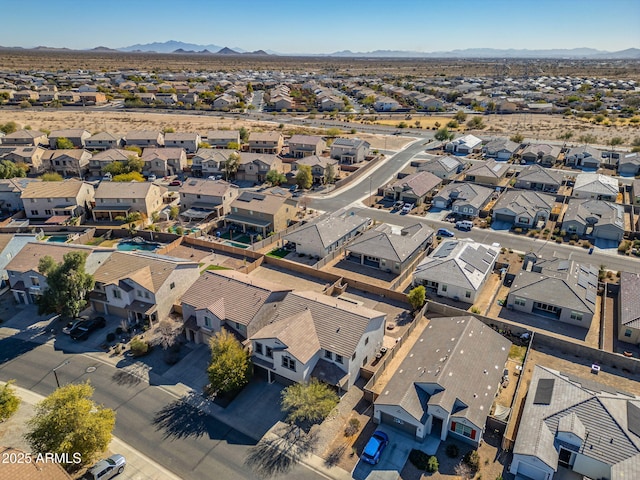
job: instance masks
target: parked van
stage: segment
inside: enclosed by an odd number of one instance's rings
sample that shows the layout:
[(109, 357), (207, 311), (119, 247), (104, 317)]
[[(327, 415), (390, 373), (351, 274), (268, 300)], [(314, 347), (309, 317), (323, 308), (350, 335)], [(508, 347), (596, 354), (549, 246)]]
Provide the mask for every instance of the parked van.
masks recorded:
[(466, 220), (462, 220), (464, 221), (459, 221), (455, 223), (457, 229), (464, 230), (471, 230), (473, 227), (473, 222)]

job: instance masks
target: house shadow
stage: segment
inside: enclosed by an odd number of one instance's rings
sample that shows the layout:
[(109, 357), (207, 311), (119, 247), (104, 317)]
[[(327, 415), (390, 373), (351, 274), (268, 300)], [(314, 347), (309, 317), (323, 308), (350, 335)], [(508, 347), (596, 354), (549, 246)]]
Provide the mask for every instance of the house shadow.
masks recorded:
[[(547, 331), (560, 335), (576, 339), (584, 342), (590, 330), (558, 321), (552, 318), (547, 319), (543, 317), (513, 310), (503, 307), (497, 317), (521, 324)], [(593, 323), (599, 320), (594, 318)]]
[(0, 365), (7, 363), (31, 351), (40, 346), (40, 343), (24, 338), (20, 338), (16, 335), (0, 339)]
[(387, 282), (391, 282), (395, 280), (398, 275), (380, 270), (377, 268), (366, 266), (346, 258), (341, 260), (334, 265), (334, 268), (363, 275)]

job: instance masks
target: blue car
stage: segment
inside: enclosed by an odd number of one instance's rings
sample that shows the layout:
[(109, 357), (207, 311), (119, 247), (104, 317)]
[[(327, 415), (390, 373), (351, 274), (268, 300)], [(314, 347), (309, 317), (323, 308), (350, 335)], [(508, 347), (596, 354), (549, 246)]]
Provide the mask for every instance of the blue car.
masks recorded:
[(437, 236), (450, 237), (454, 237), (455, 235), (455, 233), (445, 228), (439, 228), (437, 232)]
[(374, 433), (367, 443), (363, 451), (361, 458), (364, 462), (374, 465), (378, 463), (382, 452), (389, 442), (388, 435), (381, 431), (375, 431)]

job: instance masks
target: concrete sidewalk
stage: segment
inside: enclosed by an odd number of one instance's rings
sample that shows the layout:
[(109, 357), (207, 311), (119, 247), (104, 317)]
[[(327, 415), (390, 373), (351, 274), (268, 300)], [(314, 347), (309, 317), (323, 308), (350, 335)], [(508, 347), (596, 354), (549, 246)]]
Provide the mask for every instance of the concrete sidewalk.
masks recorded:
[[(108, 449), (109, 452), (122, 454), (126, 458), (127, 464), (124, 472), (117, 478), (121, 480), (180, 480), (180, 477), (174, 474), (152, 460), (137, 450), (116, 437), (113, 437)], [(23, 388), (14, 385), (16, 392), (25, 405), (33, 406), (44, 399), (45, 397)], [(0, 438), (0, 444), (4, 443), (5, 438)], [(4, 385), (4, 382), (0, 382), (0, 385)]]

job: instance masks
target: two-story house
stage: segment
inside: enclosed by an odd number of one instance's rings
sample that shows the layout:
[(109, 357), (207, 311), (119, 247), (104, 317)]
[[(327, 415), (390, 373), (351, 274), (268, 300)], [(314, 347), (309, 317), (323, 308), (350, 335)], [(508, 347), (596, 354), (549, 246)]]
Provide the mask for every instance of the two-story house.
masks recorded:
[(266, 175), (271, 170), (275, 170), (283, 174), (284, 170), (282, 160), (278, 155), (268, 154), (242, 153), (236, 174), (236, 179), (244, 181), (249, 181), (257, 183), (262, 183), (266, 181)]
[(490, 201), (494, 191), (490, 188), (468, 183), (451, 183), (440, 190), (433, 198), (433, 204), (436, 208), (440, 208), (444, 209), (449, 208), (455, 213), (462, 216), (472, 218), (478, 216), (481, 209)]
[(47, 151), (38, 146), (8, 146), (0, 145), (0, 160), (8, 160), (17, 164), (20, 163), (24, 163), (28, 168), (28, 174), (32, 175), (36, 175), (44, 172), (46, 166), (42, 159)]
[(239, 194), (239, 188), (223, 180), (189, 178), (185, 180), (179, 190), (180, 196), (181, 216), (188, 218), (198, 218), (203, 219), (213, 214), (217, 217), (221, 217), (231, 212), (231, 203), (236, 199)]
[(249, 152), (261, 154), (270, 154), (277, 155), (281, 153), (284, 143), (284, 139), (281, 133), (275, 132), (251, 132), (249, 136)]
[(125, 138), (125, 142), (126, 146), (136, 146), (142, 149), (150, 147), (160, 147), (164, 146), (164, 136), (162, 132), (158, 131), (148, 131), (142, 130), (140, 131), (132, 131), (128, 133)]
[(127, 163), (130, 157), (134, 157), (138, 158), (136, 152), (129, 150), (115, 148), (113, 149), (103, 150), (93, 155), (89, 162), (89, 175), (94, 176), (101, 176), (105, 171), (105, 167), (117, 161), (123, 164)]
[(31, 182), (27, 184), (21, 195), (22, 200), (27, 218), (32, 219), (48, 219), (52, 221), (57, 216), (55, 224), (77, 216), (82, 219), (94, 200), (94, 188), (91, 184), (73, 179), (55, 182)]
[(237, 226), (244, 232), (256, 232), (265, 237), (271, 232), (277, 232), (285, 229), (295, 220), (298, 210), (296, 200), (286, 195), (280, 195), (268, 193), (259, 193), (246, 191), (241, 193), (231, 204), (231, 213), (225, 217), (225, 225), (232, 224)]
[(121, 137), (112, 134), (108, 132), (99, 132), (87, 138), (85, 142), (85, 148), (91, 151), (96, 150), (100, 151), (104, 150), (121, 148), (123, 144), (123, 141)]
[(4, 136), (2, 139), (2, 145), (5, 146), (48, 146), (49, 142), (47, 134), (37, 130), (18, 130)]
[(210, 148), (200, 148), (193, 157), (191, 167), (193, 176), (198, 177), (221, 177), (225, 176), (225, 166), (231, 155), (234, 154), (239, 156), (240, 154), (235, 150), (223, 148), (218, 149)]
[(288, 140), (289, 154), (295, 158), (301, 158), (313, 155), (320, 156), (326, 147), (326, 142), (321, 136), (301, 135), (295, 134)]
[(183, 148), (189, 154), (196, 152), (201, 141), (200, 135), (197, 133), (180, 132), (176, 133), (167, 133), (164, 135), (165, 147)]
[(44, 152), (42, 159), (46, 169), (53, 171), (64, 177), (75, 177), (84, 178), (89, 170), (90, 159), (92, 158), (91, 153), (83, 149), (60, 149)]
[(370, 148), (370, 144), (366, 141), (355, 138), (337, 138), (332, 144), (330, 150), (330, 156), (338, 161), (342, 164), (349, 164), (349, 165), (363, 162), (369, 154)]
[(144, 162), (143, 173), (146, 175), (154, 175), (161, 177), (180, 174), (187, 165), (187, 157), (184, 148), (159, 148), (152, 147), (145, 148), (141, 157)]
[(333, 178), (335, 179), (338, 173), (338, 162), (334, 159), (327, 157), (322, 157), (315, 155), (311, 155), (296, 159), (291, 165), (291, 174), (294, 178), (300, 165), (305, 165), (310, 167), (313, 181), (313, 184), (318, 185), (324, 185), (327, 181), (328, 175), (333, 168)]
[(220, 149), (227, 149), (230, 143), (234, 143), (238, 145), (241, 145), (240, 131), (236, 130), (211, 130), (207, 132), (206, 142), (214, 149), (222, 148)]
[(441, 185), (442, 180), (430, 172), (422, 171), (410, 175), (394, 182), (385, 187), (385, 196), (395, 201), (399, 200), (408, 203), (412, 203), (415, 205), (420, 205), (425, 202), (426, 196), (436, 188)]
[(166, 188), (151, 182), (106, 182), (102, 181), (95, 190), (95, 206), (92, 210), (93, 220), (98, 221), (103, 220), (113, 222), (119, 217), (127, 217), (130, 213), (137, 212), (149, 219), (153, 213), (159, 211), (163, 206), (163, 197), (167, 190)]
[(41, 180), (29, 178), (14, 178), (12, 179), (0, 179), (0, 211), (7, 214), (11, 214), (24, 209), (24, 205), (21, 196), (27, 185), (32, 182), (38, 182)]
[(86, 140), (91, 137), (91, 133), (86, 130), (82, 129), (63, 129), (52, 131), (49, 135), (49, 146), (53, 149), (57, 148), (57, 141), (61, 138), (65, 138), (73, 143), (74, 147), (79, 148), (85, 148), (86, 144)]

